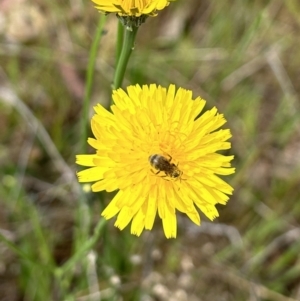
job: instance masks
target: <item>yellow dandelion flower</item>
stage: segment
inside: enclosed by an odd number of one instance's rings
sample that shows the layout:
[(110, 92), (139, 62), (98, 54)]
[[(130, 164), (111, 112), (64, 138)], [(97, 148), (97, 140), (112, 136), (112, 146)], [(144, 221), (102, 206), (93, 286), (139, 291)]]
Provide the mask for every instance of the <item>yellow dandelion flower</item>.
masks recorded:
[(139, 17), (143, 15), (156, 16), (158, 11), (163, 9), (168, 6), (170, 1), (164, 0), (107, 0), (91, 0), (96, 4), (96, 8), (100, 11), (106, 13), (115, 13), (120, 16), (126, 16)]
[(213, 108), (200, 115), (205, 104), (204, 100), (199, 97), (193, 100), (191, 91), (180, 88), (176, 91), (175, 85), (170, 85), (168, 89), (153, 84), (149, 86), (128, 86), (127, 93), (121, 89), (113, 91), (113, 99), (115, 104), (111, 106), (111, 114), (99, 104), (94, 108), (96, 112), (91, 121), (91, 126), (95, 138), (89, 138), (88, 143), (97, 150), (95, 154), (83, 155), (77, 155), (77, 164), (90, 167), (78, 173), (79, 182), (95, 182), (92, 186), (92, 191), (96, 192), (104, 190), (109, 191), (120, 190), (101, 214), (108, 220), (118, 214), (115, 225), (122, 230), (131, 222), (131, 233), (139, 236), (144, 229), (148, 230), (152, 229), (157, 212), (162, 221), (164, 232), (167, 238), (175, 238), (177, 234), (176, 210), (186, 214), (195, 224), (200, 225), (199, 209), (211, 220), (218, 216), (216, 204), (225, 204), (234, 189), (217, 176), (235, 173), (230, 163), (233, 157), (220, 154), (216, 151), (229, 149), (231, 145), (227, 140), (232, 136), (229, 129), (219, 129), (226, 121), (222, 114), (217, 113), (217, 109)]

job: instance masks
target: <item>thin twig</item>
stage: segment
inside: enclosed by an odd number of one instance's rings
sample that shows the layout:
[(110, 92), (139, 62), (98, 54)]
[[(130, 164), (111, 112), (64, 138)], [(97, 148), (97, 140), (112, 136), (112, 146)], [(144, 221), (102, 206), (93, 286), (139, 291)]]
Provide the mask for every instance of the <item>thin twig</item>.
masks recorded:
[(51, 139), (48, 133), (42, 124), (34, 115), (31, 111), (26, 105), (14, 92), (8, 85), (2, 85), (0, 88), (0, 101), (1, 101), (10, 106), (14, 107), (17, 111), (23, 118), (29, 126), (33, 133), (37, 132), (36, 133), (37, 138), (39, 139), (44, 148), (46, 152), (52, 160), (55, 167), (62, 175), (63, 179), (67, 182), (71, 183), (72, 190), (76, 194), (80, 194), (80, 187), (75, 178), (75, 173), (68, 165), (64, 160)]
[(274, 254), (279, 251), (282, 246), (287, 245), (300, 240), (300, 228), (294, 228), (277, 237), (268, 245), (263, 248), (263, 250), (250, 259), (245, 265), (245, 269), (253, 268), (253, 266), (257, 266), (262, 264), (267, 258), (273, 254)]

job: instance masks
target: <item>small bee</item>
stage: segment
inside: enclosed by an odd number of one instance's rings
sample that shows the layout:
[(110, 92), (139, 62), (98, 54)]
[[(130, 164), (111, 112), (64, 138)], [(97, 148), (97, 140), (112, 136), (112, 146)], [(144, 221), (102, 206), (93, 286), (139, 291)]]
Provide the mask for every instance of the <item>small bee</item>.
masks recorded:
[(176, 179), (180, 178), (183, 173), (180, 169), (179, 171), (178, 165), (171, 163), (172, 158), (169, 154), (169, 159), (161, 155), (157, 154), (152, 154), (154, 155), (149, 156), (149, 161), (152, 167), (156, 169), (157, 171), (158, 172), (154, 172), (152, 169), (151, 171), (157, 175), (161, 172), (162, 172), (166, 173), (164, 174), (166, 175), (161, 177), (165, 177), (167, 176), (171, 178)]

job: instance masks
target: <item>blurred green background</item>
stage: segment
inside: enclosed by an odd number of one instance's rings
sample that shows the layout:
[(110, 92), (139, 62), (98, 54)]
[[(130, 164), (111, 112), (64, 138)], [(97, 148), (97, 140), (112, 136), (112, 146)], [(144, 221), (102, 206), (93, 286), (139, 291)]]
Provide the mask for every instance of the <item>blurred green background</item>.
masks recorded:
[[(218, 300), (285, 301), (300, 300), (300, 114), (299, 110), (300, 84), (300, 2), (296, 0), (239, 0), (231, 1), (209, 0), (177, 0), (155, 18), (148, 18), (138, 33), (135, 49), (131, 57), (123, 86), (136, 83), (145, 84), (155, 83), (167, 86), (172, 83), (193, 91), (194, 95), (207, 99), (207, 109), (215, 105), (225, 116), (233, 135), (230, 153), (235, 155), (236, 174), (225, 179), (236, 189), (227, 206), (218, 206), (220, 217), (211, 223), (202, 215), (202, 227), (197, 227), (186, 217), (178, 214), (178, 239), (166, 240), (159, 219), (151, 232), (145, 231), (140, 238), (130, 235), (130, 226), (121, 232), (113, 226), (114, 220), (109, 221), (101, 230), (94, 230), (104, 206), (111, 199), (111, 195), (87, 193), (83, 202), (76, 176), (75, 156), (80, 150), (80, 121), (89, 53), (100, 16), (89, 0), (52, 1), (48, 0), (0, 0), (0, 277), (0, 301), (67, 300), (83, 301), (87, 300), (198, 301)], [(117, 21), (114, 15), (108, 15), (97, 58), (90, 112), (92, 117), (92, 105), (99, 103), (109, 106), (114, 66)]]

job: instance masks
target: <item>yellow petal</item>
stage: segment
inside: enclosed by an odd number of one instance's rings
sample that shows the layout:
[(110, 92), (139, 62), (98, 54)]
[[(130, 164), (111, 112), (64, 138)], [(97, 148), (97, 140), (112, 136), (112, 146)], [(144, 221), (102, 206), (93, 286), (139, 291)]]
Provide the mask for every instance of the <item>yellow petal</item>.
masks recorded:
[(165, 215), (163, 219), (162, 218), (163, 227), (166, 238), (176, 238), (177, 234), (177, 224), (176, 215), (174, 210), (170, 208), (166, 208)]
[(98, 167), (94, 167), (78, 172), (77, 175), (80, 183), (81, 182), (90, 182), (97, 181), (103, 178), (103, 173), (104, 169), (101, 167), (96, 166)]
[(92, 167), (93, 166), (97, 166), (94, 163), (94, 159), (98, 158), (97, 157), (97, 156), (93, 154), (94, 155), (77, 155), (76, 158), (76, 164), (84, 166)]

